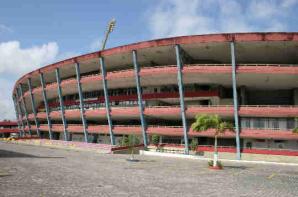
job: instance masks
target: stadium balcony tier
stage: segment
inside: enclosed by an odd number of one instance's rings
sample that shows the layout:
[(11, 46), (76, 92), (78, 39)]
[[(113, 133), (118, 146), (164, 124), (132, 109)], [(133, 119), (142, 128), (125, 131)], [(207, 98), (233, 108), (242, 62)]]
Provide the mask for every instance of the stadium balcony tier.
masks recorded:
[(96, 52), (72, 58), (46, 66), (25, 75), (17, 81), (12, 94), (21, 135), (36, 135), (42, 138), (83, 141), (95, 143), (110, 143), (117, 146), (123, 135), (134, 134), (139, 135), (146, 147), (150, 142), (150, 136), (154, 134), (161, 135), (161, 143), (173, 143), (184, 144), (186, 152), (188, 151), (188, 142), (197, 139), (200, 145), (209, 145), (213, 144), (214, 130), (199, 132), (192, 131), (191, 126), (197, 114), (211, 114), (218, 115), (235, 125), (235, 132), (228, 132), (220, 136), (220, 145), (236, 147), (238, 152), (243, 148), (298, 149), (298, 135), (292, 132), (298, 124), (295, 119), (298, 115), (298, 33), (232, 33), (224, 34), (196, 35), (161, 39), (136, 43)]
[(3, 120), (5, 121), (0, 121), (0, 138), (6, 138), (10, 136), (10, 135), (15, 133), (19, 133), (19, 130), (17, 126), (18, 126), (17, 122), (13, 121)]

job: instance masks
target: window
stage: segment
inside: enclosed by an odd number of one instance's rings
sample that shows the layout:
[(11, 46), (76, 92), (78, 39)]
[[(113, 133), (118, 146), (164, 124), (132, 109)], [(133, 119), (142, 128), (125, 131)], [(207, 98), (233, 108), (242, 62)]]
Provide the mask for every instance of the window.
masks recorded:
[(255, 120), (254, 123), (254, 128), (264, 128), (265, 127), (265, 123), (264, 119), (261, 119), (259, 118)]
[(274, 140), (274, 143), (284, 143), (286, 141), (284, 140)]
[(266, 141), (263, 139), (256, 139), (256, 142), (262, 142), (262, 143)]
[(244, 127), (246, 128), (250, 128), (250, 118), (249, 120), (248, 118), (244, 120)]
[(288, 119), (287, 122), (287, 129), (293, 129), (295, 127), (295, 123), (294, 119)]
[(277, 119), (273, 119), (272, 122), (272, 128), (277, 129), (279, 128), (279, 120)]

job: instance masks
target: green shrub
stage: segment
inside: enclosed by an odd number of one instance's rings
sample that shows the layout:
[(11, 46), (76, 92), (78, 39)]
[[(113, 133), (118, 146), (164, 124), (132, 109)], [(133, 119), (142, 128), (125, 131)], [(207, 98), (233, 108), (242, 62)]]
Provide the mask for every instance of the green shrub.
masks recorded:
[[(209, 160), (208, 162), (208, 166), (211, 167), (213, 167), (213, 160)], [(221, 162), (219, 161), (217, 161), (217, 166), (220, 168), (224, 167), (223, 166)]]
[(198, 143), (197, 139), (192, 139), (191, 143), (190, 144), (190, 148), (192, 151), (196, 151), (198, 144)]
[(127, 136), (123, 136), (120, 143), (121, 146), (128, 146), (129, 145), (129, 141)]
[(160, 140), (160, 136), (155, 134), (154, 133), (151, 137), (151, 141), (153, 145), (154, 144), (156, 146), (159, 144)]

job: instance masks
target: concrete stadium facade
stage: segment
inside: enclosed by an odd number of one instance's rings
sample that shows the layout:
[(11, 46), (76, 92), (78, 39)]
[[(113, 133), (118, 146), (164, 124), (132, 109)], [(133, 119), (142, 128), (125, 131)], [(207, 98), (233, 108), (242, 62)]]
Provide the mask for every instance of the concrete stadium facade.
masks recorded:
[(116, 146), (121, 136), (129, 134), (136, 134), (141, 136), (145, 146), (149, 144), (149, 136), (156, 134), (162, 136), (162, 143), (171, 143), (184, 144), (186, 154), (188, 151), (188, 142), (195, 137), (201, 145), (209, 145), (213, 143), (214, 132), (210, 130), (202, 132), (194, 132), (190, 127), (196, 114), (218, 114), (224, 119), (234, 123), (236, 132), (223, 134), (218, 145), (235, 147), (238, 159), (242, 148), (287, 149), (298, 150), (298, 135), (291, 132), (297, 125), (295, 119), (298, 115), (298, 33), (233, 33), (231, 34), (218, 34), (185, 36), (148, 41), (122, 46), (75, 57), (40, 68), (25, 75), (17, 81), (12, 94), (19, 128), (22, 135), (29, 134), (51, 139), (73, 140), (97, 143), (109, 143)]

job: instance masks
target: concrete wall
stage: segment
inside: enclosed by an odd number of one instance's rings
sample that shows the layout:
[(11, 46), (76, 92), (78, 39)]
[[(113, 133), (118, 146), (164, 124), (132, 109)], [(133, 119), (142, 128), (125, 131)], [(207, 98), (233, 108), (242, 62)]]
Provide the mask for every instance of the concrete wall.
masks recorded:
[(227, 98), (225, 99), (220, 99), (219, 104), (222, 105), (233, 105), (233, 99)]
[[(241, 158), (242, 160), (255, 161), (268, 161), (273, 162), (290, 163), (298, 163), (298, 157), (296, 156), (289, 156), (273, 155), (255, 154), (247, 153), (243, 153), (241, 154)], [(230, 159), (235, 160), (236, 158), (236, 154), (234, 153), (230, 153), (220, 152), (219, 155), (219, 159)], [(204, 157), (207, 158), (213, 158), (213, 152), (204, 152)]]

